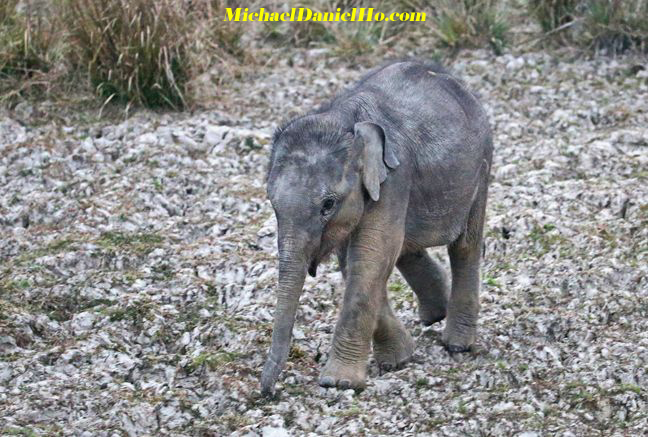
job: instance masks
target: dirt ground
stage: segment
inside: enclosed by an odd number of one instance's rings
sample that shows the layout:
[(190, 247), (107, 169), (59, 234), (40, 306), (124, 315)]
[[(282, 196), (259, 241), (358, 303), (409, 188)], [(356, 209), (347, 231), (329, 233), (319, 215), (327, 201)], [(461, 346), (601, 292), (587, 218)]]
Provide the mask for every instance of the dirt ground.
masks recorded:
[[(439, 342), (444, 322), (426, 329), (418, 324), (414, 294), (395, 272), (388, 287), (393, 307), (417, 340), (415, 360), (400, 371), (380, 375), (371, 361), (367, 388), (361, 393), (319, 388), (317, 378), (328, 352), (343, 287), (334, 261), (321, 267), (317, 278), (307, 279), (294, 331), (293, 350), (278, 385), (278, 400), (261, 399), (258, 382), (270, 339), (277, 271), (275, 221), (264, 189), (271, 134), (281, 119), (313, 107), (359, 77), (366, 69), (327, 61), (320, 50), (303, 50), (259, 73), (255, 79), (229, 89), (216, 110), (174, 114), (139, 112), (124, 121), (53, 121), (37, 127), (30, 122), (31, 106), (0, 115), (0, 429), (3, 435), (250, 435), (402, 435), (639, 436), (648, 428), (648, 66), (644, 57), (587, 58), (541, 52), (498, 56), (485, 51), (465, 51), (449, 67), (480, 95), (495, 128), (495, 152), (489, 198), (478, 345), (473, 353), (451, 359)], [(447, 265), (444, 249), (430, 251)]]

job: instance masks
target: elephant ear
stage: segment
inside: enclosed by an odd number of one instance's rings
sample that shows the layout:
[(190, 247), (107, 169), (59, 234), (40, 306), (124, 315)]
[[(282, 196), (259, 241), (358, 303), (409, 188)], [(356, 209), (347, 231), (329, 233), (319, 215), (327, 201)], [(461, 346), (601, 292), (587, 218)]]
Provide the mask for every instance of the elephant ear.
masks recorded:
[(363, 150), (360, 154), (363, 164), (363, 183), (373, 201), (379, 201), (380, 184), (386, 180), (388, 168), (394, 169), (400, 164), (390, 144), (386, 144), (386, 139), (384, 131), (379, 125), (371, 122), (360, 122), (355, 124), (354, 128), (355, 134), (355, 146)]

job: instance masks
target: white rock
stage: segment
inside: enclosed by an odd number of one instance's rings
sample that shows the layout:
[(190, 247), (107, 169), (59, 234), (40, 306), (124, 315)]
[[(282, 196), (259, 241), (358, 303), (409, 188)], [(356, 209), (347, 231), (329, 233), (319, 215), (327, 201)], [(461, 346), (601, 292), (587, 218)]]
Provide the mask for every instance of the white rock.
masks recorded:
[(517, 165), (515, 164), (507, 164), (500, 167), (496, 170), (496, 178), (500, 180), (503, 180), (515, 174), (517, 170)]
[(11, 379), (13, 373), (9, 362), (0, 362), (0, 383), (5, 383)]
[(524, 66), (525, 62), (524, 58), (523, 57), (519, 57), (511, 60), (506, 64), (506, 68), (513, 71), (518, 70)]
[(375, 389), (378, 394), (383, 395), (384, 395), (392, 391), (394, 383), (394, 381), (390, 380), (375, 380), (374, 383)]
[(16, 344), (16, 340), (11, 336), (3, 335), (4, 336), (0, 336), (0, 353), (3, 354), (9, 354), (14, 352), (19, 349), (18, 348)]
[(20, 124), (14, 120), (7, 117), (0, 117), (0, 150), (12, 144), (21, 143), (25, 141), (27, 137), (25, 128)]
[(515, 407), (515, 404), (511, 402), (500, 402), (502, 403), (495, 404), (493, 407), (493, 411), (499, 413), (510, 410), (511, 409)]
[(267, 426), (262, 428), (262, 436), (265, 437), (290, 437), (291, 435), (286, 429), (282, 427), (277, 427)]
[(156, 145), (158, 142), (158, 136), (154, 133), (149, 132), (139, 136), (136, 141), (141, 144), (143, 144), (151, 146)]
[(192, 153), (199, 153), (207, 151), (207, 143), (200, 143), (196, 141), (185, 133), (181, 131), (178, 132), (172, 132), (173, 139), (178, 143), (183, 146), (186, 150)]
[(76, 335), (80, 334), (91, 329), (96, 319), (96, 315), (90, 312), (81, 312), (83, 313), (76, 314), (70, 323), (71, 328)]
[(230, 130), (230, 126), (207, 126), (203, 140), (209, 147), (213, 147), (221, 144), (224, 140), (227, 134)]

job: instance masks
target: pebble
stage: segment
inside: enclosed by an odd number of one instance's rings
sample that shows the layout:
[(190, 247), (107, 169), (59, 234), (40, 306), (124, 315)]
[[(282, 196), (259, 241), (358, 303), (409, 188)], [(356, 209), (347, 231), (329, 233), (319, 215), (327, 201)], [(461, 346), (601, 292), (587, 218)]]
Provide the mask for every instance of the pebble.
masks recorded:
[[(298, 309), (291, 354), (280, 378), (278, 400), (260, 400), (258, 379), (269, 345), (276, 299), (277, 258), (276, 221), (264, 190), (271, 134), (284, 118), (308, 109), (359, 76), (364, 68), (314, 63), (323, 55), (313, 51), (289, 68), (268, 69), (226, 113), (209, 110), (177, 115), (136, 112), (125, 120), (24, 127), (17, 119), (0, 115), (0, 296), (0, 398), (6, 423), (29, 424), (29, 433), (79, 435), (89, 431), (135, 435), (446, 435), (563, 435), (611, 433), (634, 435), (647, 428), (644, 367), (648, 359), (648, 329), (640, 302), (646, 299), (647, 268), (639, 249), (648, 243), (643, 224), (648, 194), (644, 168), (648, 162), (648, 113), (641, 108), (648, 92), (641, 76), (622, 74), (637, 61), (621, 57), (614, 63), (599, 59), (552, 62), (545, 52), (495, 57), (484, 51), (464, 51), (454, 64), (469, 86), (480, 94), (493, 123), (495, 150), (485, 232), (478, 348), (455, 361), (440, 344), (445, 323), (423, 328), (418, 324), (416, 299), (397, 272), (392, 275), (389, 298), (396, 314), (416, 339), (415, 359), (401, 370), (381, 375), (372, 359), (368, 364), (368, 387), (362, 392), (320, 388), (316, 381), (327, 356), (344, 289), (334, 261), (322, 264), (315, 279), (307, 278)], [(449, 270), (445, 248), (429, 251)]]

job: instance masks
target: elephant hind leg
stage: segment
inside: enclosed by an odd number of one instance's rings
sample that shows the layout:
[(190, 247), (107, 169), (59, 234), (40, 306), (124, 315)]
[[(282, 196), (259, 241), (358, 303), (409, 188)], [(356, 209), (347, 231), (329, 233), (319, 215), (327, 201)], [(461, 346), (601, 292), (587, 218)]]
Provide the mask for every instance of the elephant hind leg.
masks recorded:
[(469, 216), (466, 229), (458, 239), (448, 246), (448, 250), (452, 273), (452, 288), (447, 311), (447, 322), (442, 340), (449, 352), (465, 352), (470, 350), (475, 341), (479, 308), (480, 269), (487, 190), (487, 185), (484, 181), (473, 204)]
[(410, 334), (400, 321), (394, 314), (386, 298), (386, 291), (385, 298), (379, 314), (377, 324), (373, 336), (373, 348), (374, 356), (381, 371), (390, 371), (400, 369), (405, 364), (410, 361), (414, 351), (414, 342)]
[(446, 310), (450, 288), (447, 276), (442, 266), (431, 258), (425, 249), (419, 251), (402, 255), (397, 262), (397, 267), (415, 293), (417, 297), (419, 305), (419, 316), (422, 323), (427, 326), (440, 321), (444, 319), (446, 315)]

